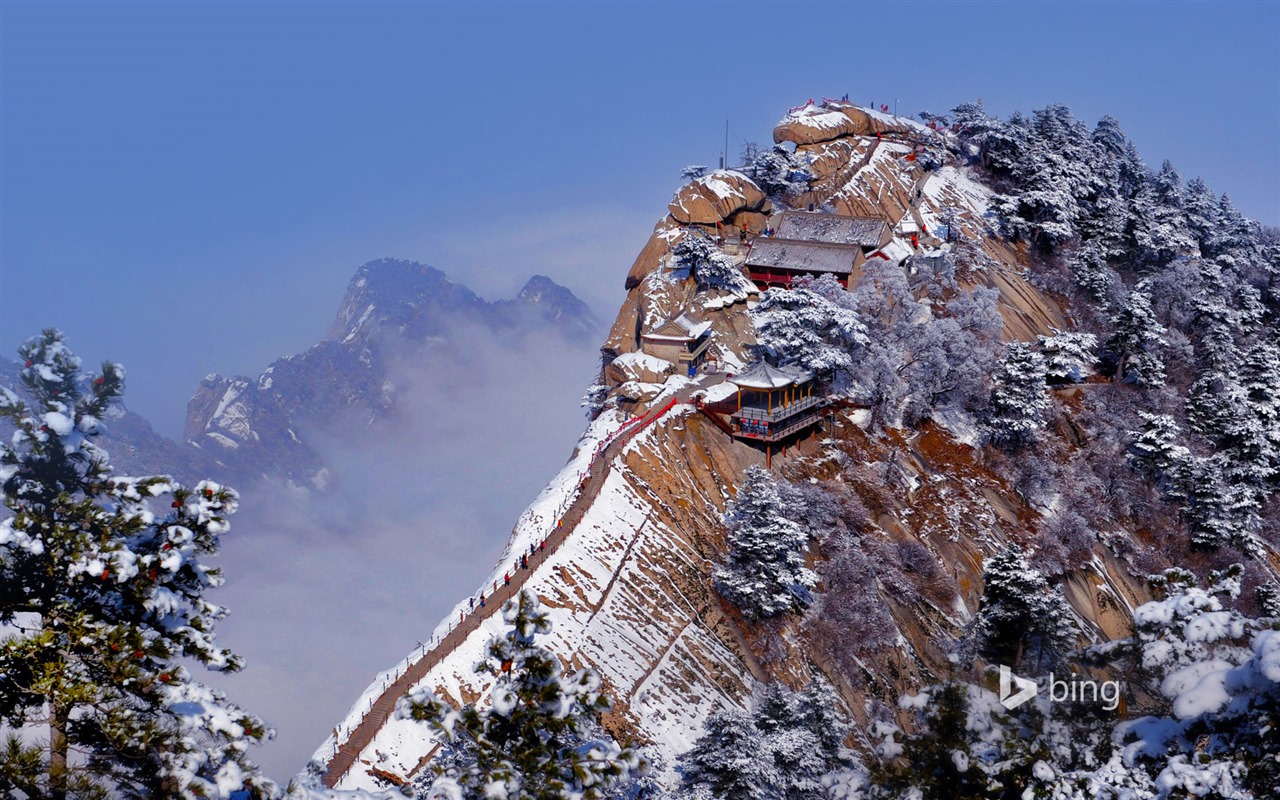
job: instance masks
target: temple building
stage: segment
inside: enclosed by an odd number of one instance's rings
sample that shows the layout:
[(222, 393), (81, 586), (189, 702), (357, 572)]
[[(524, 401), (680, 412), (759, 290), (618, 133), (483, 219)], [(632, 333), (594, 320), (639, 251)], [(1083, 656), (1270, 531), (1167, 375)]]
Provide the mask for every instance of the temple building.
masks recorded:
[(703, 362), (713, 336), (710, 322), (695, 323), (683, 314), (656, 325), (651, 331), (642, 334), (640, 343), (642, 352), (676, 365), (690, 376), (696, 375), (698, 368)]
[(892, 240), (892, 231), (886, 223), (878, 219), (852, 217), (820, 212), (788, 211), (783, 213), (774, 236), (756, 238), (744, 263), (749, 276), (762, 290), (772, 286), (788, 288), (796, 276), (808, 274), (832, 273), (849, 288), (857, 277), (859, 268), (869, 258), (882, 256), (881, 250)]
[(829, 403), (825, 396), (814, 392), (813, 373), (797, 367), (775, 367), (761, 361), (743, 372), (729, 377), (728, 381), (738, 387), (736, 402), (737, 408), (730, 416), (733, 436), (748, 440), (769, 443), (777, 442), (821, 421), (821, 410)]

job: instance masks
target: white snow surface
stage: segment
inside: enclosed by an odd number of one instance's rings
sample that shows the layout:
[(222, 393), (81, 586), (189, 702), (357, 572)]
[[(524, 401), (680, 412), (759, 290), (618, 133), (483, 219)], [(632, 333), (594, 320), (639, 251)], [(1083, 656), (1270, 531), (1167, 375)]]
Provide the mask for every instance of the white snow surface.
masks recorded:
[(940, 230), (942, 226), (940, 215), (942, 209), (952, 207), (961, 212), (968, 211), (970, 216), (977, 220), (985, 217), (988, 213), (993, 192), (971, 177), (968, 168), (958, 168), (954, 166), (946, 166), (929, 176), (922, 188), (925, 201), (917, 205), (921, 219), (931, 232)]
[(781, 120), (779, 124), (798, 122), (808, 127), (823, 130), (839, 130), (850, 125), (850, 118), (838, 111), (829, 111), (821, 108), (815, 104), (812, 104), (790, 113)]
[(613, 362), (623, 368), (634, 366), (641, 369), (661, 374), (673, 368), (673, 363), (639, 351), (620, 354)]

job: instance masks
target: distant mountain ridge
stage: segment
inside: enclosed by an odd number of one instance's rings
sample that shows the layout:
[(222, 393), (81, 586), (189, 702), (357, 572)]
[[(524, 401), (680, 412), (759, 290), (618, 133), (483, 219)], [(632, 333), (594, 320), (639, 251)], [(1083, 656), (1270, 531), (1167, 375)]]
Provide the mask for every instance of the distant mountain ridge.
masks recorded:
[(258, 377), (208, 375), (189, 403), (183, 438), (242, 479), (272, 473), (299, 483), (322, 483), (324, 463), (306, 439), (309, 432), (341, 426), (368, 425), (393, 413), (396, 403), (396, 387), (390, 373), (393, 359), (420, 357), (424, 348), (438, 352), (458, 337), (478, 330), (508, 337), (546, 331), (571, 339), (591, 336), (601, 327), (588, 308), (567, 289), (542, 276), (533, 276), (514, 300), (486, 301), (436, 268), (406, 260), (380, 259), (361, 266), (353, 277), (325, 341), (300, 354), (276, 360)]
[[(506, 337), (546, 334), (583, 342), (597, 337), (602, 327), (589, 308), (568, 289), (541, 275), (532, 276), (514, 299), (487, 301), (434, 267), (407, 260), (384, 258), (361, 265), (353, 276), (325, 340), (298, 354), (278, 359), (257, 377), (208, 374), (189, 401), (182, 443), (157, 434), (145, 419), (121, 407), (110, 420), (104, 438), (118, 471), (129, 473), (169, 473), (186, 480), (209, 476), (239, 484), (264, 476), (276, 476), (304, 486), (322, 483), (326, 465), (306, 436), (338, 426), (366, 425), (389, 416), (395, 409), (396, 388), (390, 374), (393, 360), (419, 358), (429, 351), (447, 360), (460, 335)], [(18, 365), (7, 358), (0, 360), (0, 385), (19, 386)]]

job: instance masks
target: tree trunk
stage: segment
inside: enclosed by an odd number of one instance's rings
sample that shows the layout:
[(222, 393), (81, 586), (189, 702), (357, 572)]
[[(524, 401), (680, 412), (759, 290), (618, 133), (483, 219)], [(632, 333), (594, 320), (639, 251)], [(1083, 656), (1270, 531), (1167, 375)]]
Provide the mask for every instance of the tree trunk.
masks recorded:
[[(49, 710), (50, 737), (49, 754), (49, 800), (66, 800), (68, 793), (68, 753), (67, 726), (71, 709), (61, 701), (62, 688), (60, 680), (55, 679), (46, 696), (46, 700)], [(48, 615), (44, 615), (43, 626), (45, 630), (54, 630), (60, 627), (57, 620)], [(60, 672), (64, 672), (66, 665), (64, 661), (56, 666)]]
[(66, 736), (66, 729), (68, 718), (67, 710), (50, 698), (51, 713), (50, 734), (49, 785), (49, 800), (66, 800), (68, 793), (68, 742)]

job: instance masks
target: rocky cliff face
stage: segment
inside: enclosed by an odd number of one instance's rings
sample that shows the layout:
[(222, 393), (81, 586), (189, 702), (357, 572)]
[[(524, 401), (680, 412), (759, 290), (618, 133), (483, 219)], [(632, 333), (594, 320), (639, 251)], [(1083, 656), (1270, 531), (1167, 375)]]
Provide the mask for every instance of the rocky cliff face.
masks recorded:
[[(610, 462), (607, 484), (562, 548), (538, 567), (526, 581), (551, 609), (555, 627), (550, 647), (570, 664), (599, 669), (616, 704), (607, 724), (618, 733), (650, 744), (666, 769), (698, 737), (705, 715), (719, 704), (745, 704), (755, 683), (772, 678), (798, 684), (821, 672), (838, 688), (851, 716), (864, 723), (872, 699), (892, 704), (899, 694), (948, 674), (944, 651), (976, 610), (982, 587), (982, 559), (1004, 543), (1032, 537), (1039, 516), (1004, 479), (988, 468), (964, 434), (930, 423), (917, 431), (868, 436), (856, 411), (839, 411), (818, 433), (772, 459), (773, 471), (792, 480), (841, 481), (868, 511), (873, 535), (888, 546), (919, 544), (943, 570), (936, 592), (906, 593), (896, 586), (877, 587), (898, 635), (894, 643), (840, 664), (796, 620), (765, 632), (748, 625), (711, 590), (713, 565), (724, 551), (721, 515), (748, 465), (765, 463), (765, 452), (731, 438), (691, 405), (679, 403)], [(951, 238), (970, 243), (957, 257), (961, 285), (995, 288), (1007, 340), (1026, 340), (1069, 325), (1061, 304), (1028, 282), (1023, 253), (997, 237), (986, 209), (991, 192), (957, 163), (923, 165), (936, 133), (912, 121), (838, 104), (795, 111), (779, 124), (773, 136), (809, 158), (809, 178), (792, 193), (770, 200), (743, 172), (717, 172), (680, 190), (625, 278), (628, 294), (603, 345), (610, 394), (603, 413), (590, 425), (570, 463), (520, 521), (493, 580), (500, 580), (509, 561), (554, 526), (595, 446), (630, 415), (662, 407), (691, 386), (639, 353), (641, 335), (678, 314), (710, 323), (715, 336), (710, 357), (731, 370), (746, 362), (755, 333), (748, 310), (757, 297), (728, 290), (699, 290), (694, 279), (671, 263), (671, 249), (684, 235), (725, 233), (730, 256), (740, 228), (758, 233), (774, 212), (810, 206), (885, 220), (896, 232), (885, 254), (910, 272), (918, 292), (927, 294), (929, 277), (910, 241), (914, 232), (925, 249), (939, 244), (944, 210), (950, 209)], [(1105, 638), (1125, 633), (1129, 611), (1144, 593), (1121, 559), (1098, 545), (1093, 567), (1070, 579), (1067, 594), (1090, 637)], [(374, 788), (422, 771), (435, 745), (425, 727), (391, 719), (336, 784), (343, 788)], [(470, 671), (486, 639), (501, 628), (492, 616), (419, 682), (460, 704), (484, 695), (487, 684)], [(381, 689), (374, 685), (316, 756), (327, 761)], [(390, 672), (397, 674), (420, 656), (416, 653)]]

